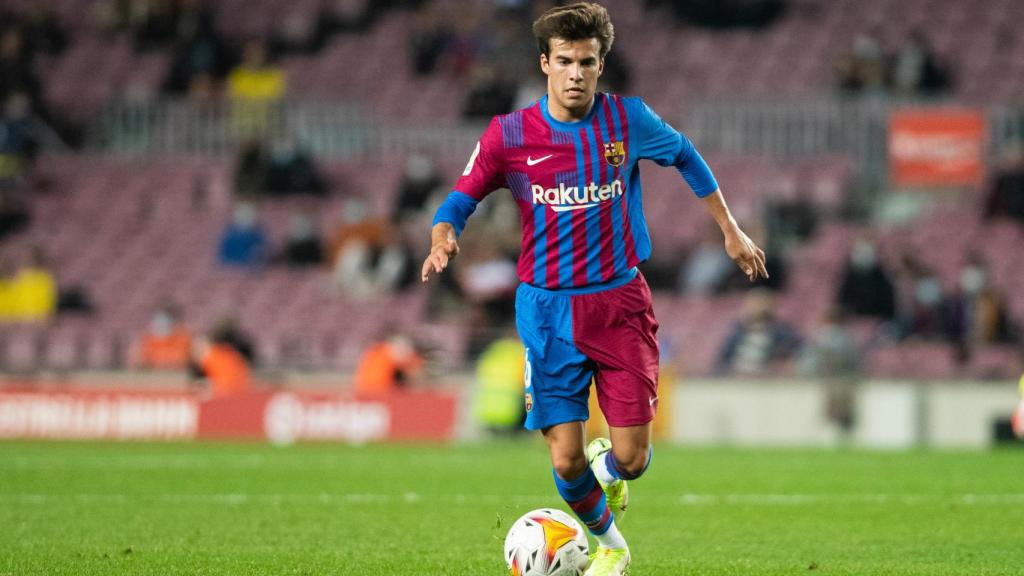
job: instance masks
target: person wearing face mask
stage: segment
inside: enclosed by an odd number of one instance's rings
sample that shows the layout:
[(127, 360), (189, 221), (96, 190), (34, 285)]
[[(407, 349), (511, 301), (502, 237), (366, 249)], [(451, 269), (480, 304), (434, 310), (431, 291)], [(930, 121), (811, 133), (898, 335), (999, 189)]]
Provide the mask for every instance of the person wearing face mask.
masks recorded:
[(909, 282), (910, 293), (900, 317), (900, 334), (904, 339), (911, 338), (929, 340), (948, 340), (946, 333), (943, 290), (939, 280), (934, 271), (912, 257), (908, 256), (904, 260), (904, 265)]
[(978, 344), (1015, 341), (1014, 334), (1007, 315), (1002, 295), (987, 282), (988, 274), (983, 261), (976, 255), (970, 255), (960, 274), (958, 291), (948, 299), (946, 306), (946, 319), (947, 333), (954, 342), (965, 348)]
[(844, 314), (863, 317), (872, 317), (887, 321), (893, 320), (895, 316), (895, 300), (893, 284), (887, 273), (878, 263), (874, 244), (866, 238), (861, 238), (854, 243), (843, 275), (838, 294), (838, 304)]
[(268, 243), (265, 231), (259, 222), (255, 206), (249, 203), (244, 202), (238, 204), (234, 212), (232, 220), (222, 234), (219, 250), (219, 263), (223, 265), (256, 268), (265, 264), (268, 251)]
[(800, 335), (791, 326), (774, 315), (774, 300), (770, 292), (762, 288), (749, 291), (744, 302), (743, 317), (734, 324), (720, 351), (716, 371), (718, 375), (732, 375), (755, 376), (773, 368), (781, 367), (782, 363), (795, 358), (803, 343)]
[(171, 306), (163, 306), (155, 311), (148, 328), (138, 342), (132, 363), (141, 368), (164, 370), (184, 369), (188, 364), (191, 354), (192, 336), (187, 327), (179, 321), (177, 310)]

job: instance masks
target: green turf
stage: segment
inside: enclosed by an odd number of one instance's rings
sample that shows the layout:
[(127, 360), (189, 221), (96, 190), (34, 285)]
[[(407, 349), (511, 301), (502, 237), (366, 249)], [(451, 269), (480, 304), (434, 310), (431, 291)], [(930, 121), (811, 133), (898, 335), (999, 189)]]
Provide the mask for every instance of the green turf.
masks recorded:
[[(0, 575), (115, 574), (188, 574), (473, 575), (502, 575), (501, 540), (510, 522), (529, 509), (548, 506), (564, 508), (553, 488), (543, 445), (532, 440), (456, 447), (420, 446), (347, 447), (320, 445), (277, 448), (260, 445), (188, 444), (0, 443)], [(1024, 449), (977, 453), (687, 449), (658, 446), (652, 470), (632, 487), (630, 512), (620, 527), (632, 544), (634, 576), (827, 574), (832, 575), (971, 575), (1024, 574)]]

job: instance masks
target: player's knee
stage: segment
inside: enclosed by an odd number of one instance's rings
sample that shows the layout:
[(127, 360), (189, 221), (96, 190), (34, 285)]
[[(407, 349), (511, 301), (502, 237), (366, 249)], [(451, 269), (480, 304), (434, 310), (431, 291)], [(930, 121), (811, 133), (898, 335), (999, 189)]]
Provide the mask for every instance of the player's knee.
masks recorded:
[(649, 447), (630, 447), (630, 449), (615, 452), (616, 467), (623, 478), (628, 480), (639, 478), (646, 470), (648, 466), (650, 452)]
[(554, 453), (551, 455), (553, 468), (560, 478), (567, 480), (572, 480), (578, 478), (586, 470), (587, 464), (585, 455), (582, 452), (578, 454), (568, 453)]

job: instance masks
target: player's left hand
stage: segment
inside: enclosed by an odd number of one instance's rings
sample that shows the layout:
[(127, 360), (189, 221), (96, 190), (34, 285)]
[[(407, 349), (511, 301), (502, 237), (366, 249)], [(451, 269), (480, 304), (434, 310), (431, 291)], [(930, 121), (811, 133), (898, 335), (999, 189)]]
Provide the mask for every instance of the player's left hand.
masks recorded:
[(740, 268), (747, 276), (752, 283), (759, 277), (769, 278), (765, 265), (765, 254), (740, 228), (736, 227), (725, 235), (725, 248), (728, 255)]

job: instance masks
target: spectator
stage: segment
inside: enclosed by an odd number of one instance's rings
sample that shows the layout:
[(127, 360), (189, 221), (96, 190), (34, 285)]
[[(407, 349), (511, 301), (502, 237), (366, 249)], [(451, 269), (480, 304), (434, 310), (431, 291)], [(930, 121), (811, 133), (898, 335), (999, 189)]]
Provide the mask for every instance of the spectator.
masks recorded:
[(878, 262), (874, 245), (868, 238), (860, 238), (854, 244), (843, 274), (838, 294), (838, 302), (842, 313), (862, 317), (873, 317), (885, 321), (892, 321), (895, 317), (895, 294), (893, 284), (888, 275)]
[(218, 81), (224, 77), (228, 69), (229, 61), (227, 47), (214, 28), (211, 17), (207, 11), (196, 8), (183, 13), (179, 22), (178, 44), (173, 57), (165, 87), (169, 92), (193, 94), (193, 90), (205, 91), (209, 83)]
[(231, 71), (228, 77), (228, 94), (235, 102), (262, 103), (279, 101), (284, 97), (286, 89), (286, 80), (283, 70), (268, 63), (266, 49), (263, 43), (256, 41), (250, 41), (245, 45), (241, 63)]
[(926, 37), (919, 31), (915, 31), (897, 51), (893, 59), (891, 77), (891, 83), (895, 94), (906, 96), (935, 95), (948, 91), (951, 83), (949, 74), (938, 62), (937, 58), (928, 42)]
[(133, 364), (143, 368), (168, 370), (185, 368), (188, 364), (191, 355), (192, 339), (190, 331), (180, 321), (177, 309), (171, 306), (162, 306), (154, 313), (148, 329), (138, 341), (133, 352)]
[(228, 94), (232, 102), (232, 114), (236, 130), (243, 135), (264, 134), (271, 128), (272, 114), (274, 106), (283, 99), (287, 88), (285, 73), (282, 69), (268, 63), (266, 49), (263, 43), (256, 41), (249, 41), (245, 46), (241, 63), (231, 71), (228, 77)]
[(22, 230), (27, 227), (31, 219), (27, 201), (19, 190), (0, 185), (0, 239)]
[(880, 43), (872, 34), (862, 33), (857, 35), (850, 50), (841, 56), (836, 66), (839, 87), (843, 92), (851, 94), (872, 93), (876, 94), (884, 92), (886, 78), (884, 56)]
[(412, 218), (420, 214), (424, 209), (433, 192), (442, 184), (434, 159), (424, 153), (414, 153), (407, 158), (404, 173), (400, 184), (393, 222), (399, 223), (408, 218)]
[(20, 92), (13, 92), (6, 98), (0, 111), (0, 181), (16, 182), (32, 167), (40, 146), (39, 132), (40, 128), (31, 116), (31, 104), (26, 95)]
[(259, 222), (255, 206), (247, 202), (240, 202), (235, 209), (232, 221), (224, 231), (221, 238), (219, 252), (219, 261), (221, 265), (235, 266), (247, 268), (259, 268), (266, 263), (268, 251), (268, 242), (266, 233)]
[(491, 431), (497, 433), (514, 433), (520, 429), (525, 416), (524, 405), (524, 385), (525, 353), (522, 343), (512, 333), (488, 344), (481, 354), (476, 365), (475, 376), (477, 391), (474, 411), (478, 422)]
[(15, 274), (15, 268), (13, 262), (8, 258), (0, 257), (0, 322), (8, 322), (12, 320), (15, 306), (14, 292), (12, 291), (12, 287)]
[(275, 196), (282, 196), (300, 193), (322, 196), (326, 193), (327, 189), (309, 153), (299, 143), (295, 138), (287, 138), (274, 147), (270, 155), (266, 185), (268, 193)]
[(1024, 147), (1019, 143), (1009, 146), (1004, 154), (992, 180), (987, 197), (984, 214), (985, 218), (1011, 218), (1024, 224)]
[(232, 314), (223, 314), (215, 324), (210, 336), (211, 342), (229, 346), (242, 355), (248, 365), (257, 365), (255, 347), (251, 339), (241, 328), (238, 323), (237, 317)]
[(772, 294), (765, 289), (760, 288), (749, 291), (744, 302), (743, 315), (735, 324), (720, 350), (716, 373), (720, 375), (732, 374), (736, 375), (753, 376), (779, 367), (782, 362), (792, 359), (798, 353), (801, 343), (801, 338), (791, 326), (775, 317), (773, 309), (774, 301)]
[(249, 138), (240, 147), (234, 173), (235, 189), (236, 196), (242, 199), (253, 199), (261, 196), (265, 193), (267, 185), (269, 166), (267, 155), (260, 141), (255, 138)]
[(517, 93), (517, 86), (503, 77), (495, 66), (484, 63), (479, 63), (472, 68), (471, 83), (470, 90), (463, 108), (463, 118), (469, 120), (485, 120), (497, 115), (508, 113), (512, 109)]
[(375, 397), (384, 396), (405, 385), (422, 370), (423, 360), (408, 337), (398, 334), (393, 334), (385, 339), (371, 344), (364, 353), (355, 372), (354, 381), (356, 395), (360, 397)]
[(53, 318), (57, 312), (58, 292), (56, 281), (51, 273), (47, 268), (42, 251), (37, 247), (32, 250), (30, 261), (28, 265), (19, 270), (8, 288), (11, 299), (10, 315), (13, 320), (21, 322), (42, 322)]
[(690, 253), (681, 271), (679, 281), (680, 290), (685, 294), (694, 295), (710, 296), (719, 293), (726, 279), (730, 276), (735, 265), (722, 248), (721, 233), (717, 226), (713, 224), (707, 228), (707, 232), (696, 247)]
[(390, 293), (399, 287), (410, 268), (410, 257), (407, 249), (395, 232), (383, 218), (372, 217), (367, 214), (365, 204), (359, 200), (351, 200), (346, 203), (344, 211), (344, 221), (335, 233), (332, 243), (331, 260), (333, 267), (333, 285), (352, 297), (367, 298)]
[(765, 226), (772, 242), (769, 248), (774, 252), (785, 253), (792, 247), (803, 243), (813, 235), (817, 227), (819, 219), (819, 210), (815, 205), (807, 182), (799, 182), (792, 193), (775, 193), (765, 203), (764, 212)]
[(177, 36), (179, 24), (179, 8), (173, 0), (153, 0), (148, 3), (144, 16), (137, 18), (138, 22), (132, 24), (135, 50), (140, 51), (156, 50), (171, 46), (174, 42)]
[(194, 374), (198, 375), (207, 386), (212, 396), (216, 398), (234, 395), (244, 392), (249, 388), (251, 378), (249, 365), (244, 357), (231, 346), (225, 343), (214, 341), (204, 337), (196, 338), (192, 351), (192, 360), (191, 369)]
[(0, 100), (6, 100), (11, 94), (20, 93), (28, 97), (32, 109), (41, 115), (45, 109), (42, 99), (42, 86), (34, 71), (32, 54), (26, 45), (25, 38), (19, 27), (9, 27), (0, 31)]
[(831, 378), (848, 376), (859, 372), (860, 353), (847, 327), (845, 318), (840, 308), (830, 308), (824, 317), (822, 322), (802, 349), (798, 363), (799, 372), (806, 376), (825, 378)]
[(904, 275), (911, 294), (906, 305), (900, 313), (900, 333), (903, 338), (930, 340), (949, 340), (946, 330), (942, 288), (939, 279), (933, 270), (911, 256), (904, 257)]
[(314, 226), (313, 220), (308, 214), (300, 213), (293, 213), (290, 218), (288, 234), (284, 251), (284, 260), (288, 266), (297, 267), (315, 266), (323, 263), (323, 249), (320, 237)]
[(452, 34), (445, 21), (436, 2), (425, 2), (416, 12), (414, 16), (413, 30), (410, 35), (411, 69), (417, 76), (427, 76), (435, 72), (450, 40)]
[(960, 274), (958, 291), (946, 300), (946, 331), (950, 339), (966, 351), (979, 344), (1011, 342), (1015, 340), (1002, 294), (987, 282), (989, 275), (984, 263), (979, 256), (972, 254), (968, 258)]

